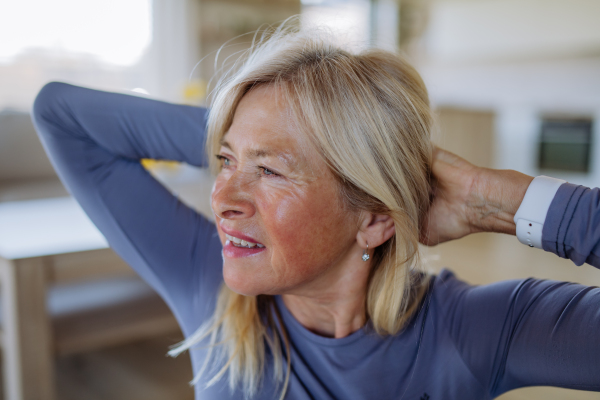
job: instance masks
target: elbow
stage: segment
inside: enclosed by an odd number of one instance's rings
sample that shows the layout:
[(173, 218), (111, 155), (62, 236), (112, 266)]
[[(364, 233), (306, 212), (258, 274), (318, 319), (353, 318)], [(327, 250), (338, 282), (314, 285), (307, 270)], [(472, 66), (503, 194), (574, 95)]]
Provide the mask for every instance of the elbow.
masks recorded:
[(31, 114), (33, 122), (36, 127), (38, 132), (44, 131), (44, 129), (39, 129), (50, 122), (54, 121), (64, 115), (65, 97), (65, 92), (72, 86), (61, 82), (50, 82), (43, 86), (34, 101)]

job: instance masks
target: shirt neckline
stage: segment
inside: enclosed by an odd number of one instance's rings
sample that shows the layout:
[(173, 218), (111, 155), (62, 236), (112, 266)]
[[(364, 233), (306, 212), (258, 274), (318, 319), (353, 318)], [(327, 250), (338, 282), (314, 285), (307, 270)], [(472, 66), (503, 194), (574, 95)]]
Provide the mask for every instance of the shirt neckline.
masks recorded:
[(348, 345), (360, 339), (366, 335), (371, 325), (369, 321), (358, 330), (343, 338), (330, 338), (321, 336), (309, 330), (300, 323), (291, 313), (287, 308), (283, 300), (280, 295), (275, 295), (275, 302), (281, 314), (286, 329), (288, 329), (289, 333), (297, 333), (303, 336), (309, 340), (318, 344), (326, 346), (333, 347)]

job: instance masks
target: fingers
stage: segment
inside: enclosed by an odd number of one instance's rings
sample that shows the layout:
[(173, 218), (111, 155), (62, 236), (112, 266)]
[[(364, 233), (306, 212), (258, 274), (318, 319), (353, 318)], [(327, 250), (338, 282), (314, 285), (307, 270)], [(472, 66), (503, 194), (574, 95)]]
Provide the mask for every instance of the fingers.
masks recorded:
[(466, 210), (473, 180), (479, 168), (457, 155), (434, 145), (432, 154), (433, 158), (432, 173), (430, 182), (431, 190), (431, 197), (429, 207), (423, 220), (420, 232), (420, 242), (430, 247), (446, 241), (462, 237), (470, 233), (469, 222)]

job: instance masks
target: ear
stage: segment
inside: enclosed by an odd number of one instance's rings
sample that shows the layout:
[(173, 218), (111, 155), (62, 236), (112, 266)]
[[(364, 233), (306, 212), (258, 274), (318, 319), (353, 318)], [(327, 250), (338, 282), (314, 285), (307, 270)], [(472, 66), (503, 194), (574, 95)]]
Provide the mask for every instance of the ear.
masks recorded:
[(366, 249), (368, 243), (369, 248), (372, 249), (384, 243), (395, 234), (395, 228), (394, 221), (390, 216), (381, 214), (375, 214), (363, 212), (360, 219), (360, 226), (357, 235), (357, 242), (361, 247)]

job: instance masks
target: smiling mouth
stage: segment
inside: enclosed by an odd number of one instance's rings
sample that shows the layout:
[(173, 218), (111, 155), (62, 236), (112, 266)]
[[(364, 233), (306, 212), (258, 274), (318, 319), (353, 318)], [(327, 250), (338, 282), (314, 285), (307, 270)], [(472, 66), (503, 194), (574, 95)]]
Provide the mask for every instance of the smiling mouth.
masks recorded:
[(248, 248), (253, 248), (257, 247), (260, 248), (264, 248), (265, 246), (261, 244), (246, 241), (230, 235), (229, 234), (225, 234), (227, 240), (231, 242), (235, 247)]

